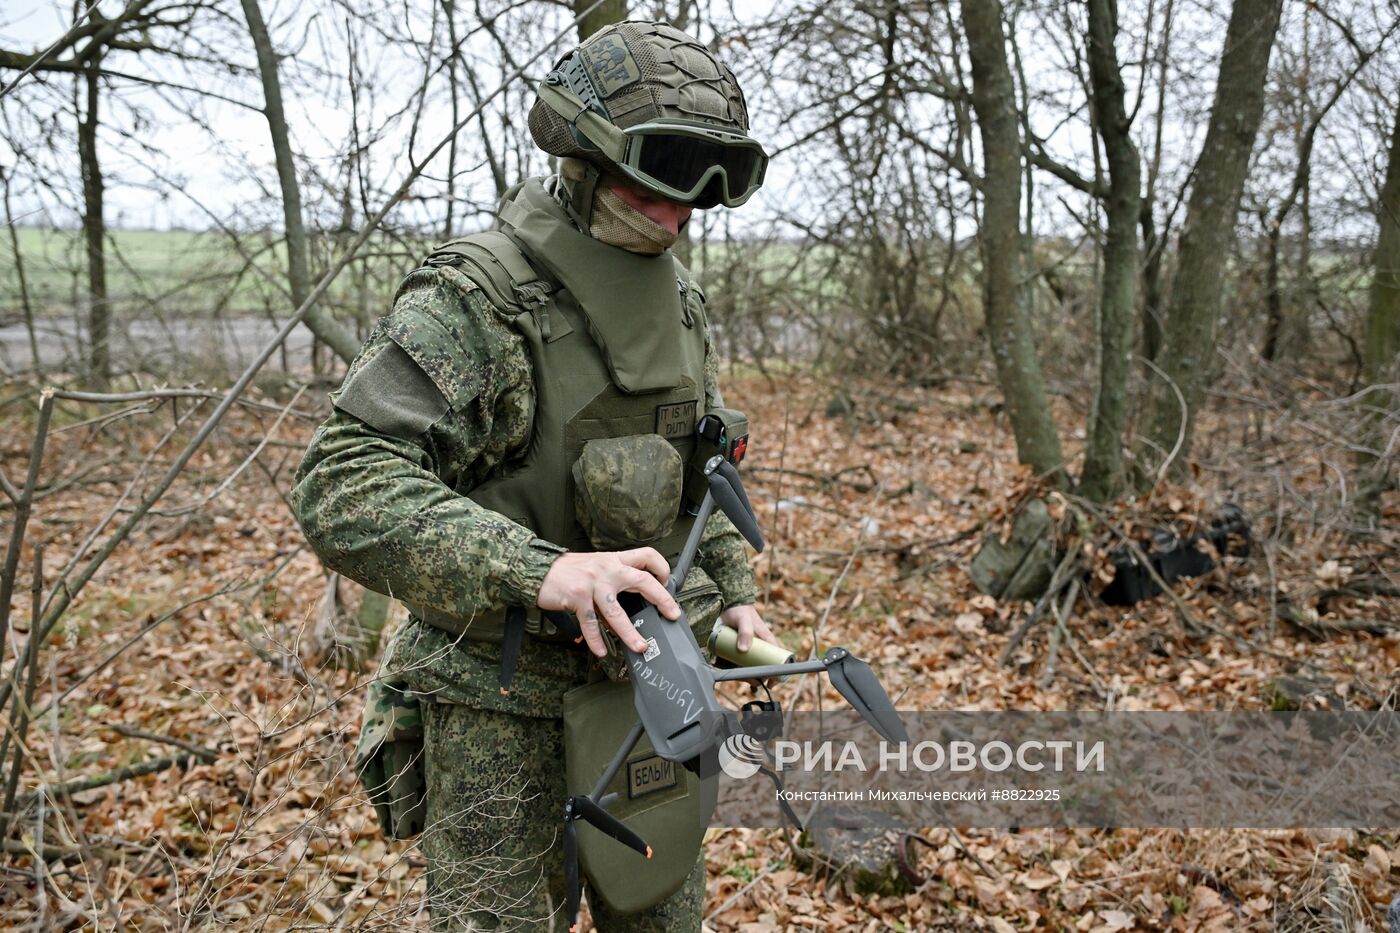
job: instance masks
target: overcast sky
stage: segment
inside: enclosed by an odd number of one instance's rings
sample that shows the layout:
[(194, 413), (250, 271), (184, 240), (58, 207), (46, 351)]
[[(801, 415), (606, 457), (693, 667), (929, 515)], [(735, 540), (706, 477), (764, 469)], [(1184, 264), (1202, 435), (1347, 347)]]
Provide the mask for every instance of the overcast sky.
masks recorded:
[[(236, 227), (276, 223), (275, 184), (266, 122), (256, 110), (192, 93), (153, 89), (118, 80), (119, 94), (108, 94), (100, 152), (108, 179), (107, 220), (116, 227), (210, 227), (211, 216)], [(341, 178), (343, 154), (354, 131), (347, 45), (353, 36), (364, 87), (358, 102), (360, 135), (375, 128), (367, 169), (374, 188), (391, 190), (405, 174), (411, 123), (406, 113), (422, 75), (422, 63), (383, 35), (428, 39), (430, 18), (404, 17), (401, 5), (374, 4), (368, 13), (347, 24), (341, 3), (263, 0), (264, 13), (284, 62), (288, 118), (302, 163), (311, 222), (333, 227), (332, 204), (316, 194)], [(1061, 158), (1086, 171), (1091, 168), (1091, 140), (1080, 89), (1067, 66), (1077, 51), (1065, 40), (1064, 25), (1031, 7), (1017, 25), (1027, 82), (1033, 93), (1031, 126)], [(1164, 179), (1169, 185), (1184, 179), (1199, 143), (1226, 13), (1210, 4), (1179, 4), (1165, 138)], [(16, 190), (16, 208), (28, 223), (75, 226), (77, 172), (73, 166), (70, 76), (52, 75), (47, 88), (32, 77), (2, 105), (11, 138), (33, 132), (36, 146), (44, 119), (57, 119), (64, 129), (59, 147), (41, 157), (53, 168), (49, 180), (70, 190), (56, 194), (35, 186)], [(730, 58), (747, 88), (755, 135), (773, 150), (805, 132), (815, 116), (794, 109), (782, 68), (797, 68), (798, 49), (773, 50), (769, 61), (745, 59), (742, 27), (796, 0), (744, 4), (741, 23), (722, 21), (700, 30), (706, 40), (717, 30), (732, 42)], [(823, 150), (809, 146), (774, 160), (764, 192), (728, 219), (744, 229), (764, 230), (777, 214), (806, 215), (825, 169)], [(161, 56), (113, 56), (109, 67), (211, 91), (256, 107), (262, 91), (254, 79), (224, 75), (208, 66), (180, 66)], [(36, 0), (8, 0), (0, 14), (0, 41), (8, 48), (37, 51), (62, 34), (72, 13), (68, 5)], [(1366, 183), (1377, 140), (1360, 131), (1319, 150), (1317, 186), (1344, 192)], [(1141, 85), (1142, 50), (1133, 45), (1133, 35), (1142, 35), (1140, 4), (1125, 4), (1120, 56), (1130, 97), (1144, 96), (1136, 127), (1145, 158), (1150, 149), (1146, 131), (1156, 111), (1152, 93)], [(1071, 229), (1081, 208), (1059, 185), (1042, 176), (1036, 189), (1039, 231)], [(424, 109), (413, 151), (420, 155), (452, 125), (445, 95), (439, 88)], [(495, 45), (479, 32), (465, 46), (486, 91), (501, 78)], [(526, 86), (518, 80), (493, 109), (489, 128), (506, 119), (520, 126), (531, 97)], [(484, 205), (493, 198), (489, 172), (468, 160), (460, 165), (458, 187)], [(213, 50), (250, 68), (254, 65), (251, 44), (233, 19)], [(569, 23), (557, 7), (548, 25), (519, 36), (513, 54), (521, 61)], [(442, 203), (430, 199), (404, 207), (402, 223), (442, 216)], [(571, 31), (527, 73), (537, 79), (572, 42)], [(474, 123), (460, 137), (464, 150), (477, 150), (480, 130)], [(543, 157), (534, 152), (512, 171), (542, 169)], [(430, 178), (419, 187), (426, 197), (442, 190)], [(102, 9), (115, 14), (124, 0), (102, 0)], [(0, 142), (0, 159), (12, 166), (16, 156)], [(439, 158), (427, 175), (441, 177), (446, 163)], [(772, 85), (757, 76), (772, 69)], [(929, 99), (930, 116), (943, 105)], [(1279, 174), (1292, 170), (1282, 159)]]

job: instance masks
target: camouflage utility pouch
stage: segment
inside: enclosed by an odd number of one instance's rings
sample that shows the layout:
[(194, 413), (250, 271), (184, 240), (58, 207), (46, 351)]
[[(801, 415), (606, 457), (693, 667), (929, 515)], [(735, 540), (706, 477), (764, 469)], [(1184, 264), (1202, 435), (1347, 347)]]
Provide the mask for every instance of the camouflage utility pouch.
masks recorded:
[(408, 839), (423, 832), (426, 808), (426, 783), (424, 766), (422, 720), (419, 700), (407, 691), (407, 685), (400, 681), (375, 680), (369, 685), (354, 765), (387, 838)]
[(572, 469), (577, 517), (594, 547), (603, 550), (640, 547), (658, 541), (671, 532), (680, 509), (684, 464), (673, 445), (655, 433), (587, 441)]

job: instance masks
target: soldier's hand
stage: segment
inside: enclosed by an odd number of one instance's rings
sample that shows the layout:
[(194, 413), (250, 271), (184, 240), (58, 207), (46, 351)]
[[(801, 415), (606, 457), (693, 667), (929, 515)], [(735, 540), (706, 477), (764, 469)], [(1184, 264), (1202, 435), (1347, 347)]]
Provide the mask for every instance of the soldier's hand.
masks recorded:
[(628, 614), (618, 603), (619, 592), (635, 592), (657, 607), (669, 619), (678, 619), (681, 613), (680, 607), (664, 587), (671, 570), (663, 556), (653, 548), (645, 547), (621, 552), (564, 553), (555, 560), (543, 581), (537, 600), (538, 607), (547, 611), (569, 611), (576, 616), (590, 650), (601, 658), (608, 652), (599, 627), (601, 618), (631, 650), (642, 654), (646, 649), (646, 642), (632, 624)]
[(737, 647), (740, 652), (748, 652), (755, 636), (776, 646), (783, 647), (752, 605), (734, 606), (723, 612), (721, 618), (725, 624), (737, 630)]

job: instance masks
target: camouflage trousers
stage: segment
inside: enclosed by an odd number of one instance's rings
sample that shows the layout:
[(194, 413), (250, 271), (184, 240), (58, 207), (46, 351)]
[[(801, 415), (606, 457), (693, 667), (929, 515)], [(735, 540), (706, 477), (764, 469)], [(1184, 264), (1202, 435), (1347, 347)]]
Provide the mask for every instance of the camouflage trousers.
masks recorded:
[[(565, 792), (563, 720), (528, 717), (463, 705), (429, 701), (423, 703), (427, 803), (426, 826), (420, 845), (428, 861), (428, 898), (433, 932), (490, 930), (566, 931), (562, 820)], [(588, 902), (599, 933), (696, 933), (700, 932), (705, 893), (705, 868), (703, 852), (681, 888), (665, 900), (638, 914), (616, 917), (601, 903)]]

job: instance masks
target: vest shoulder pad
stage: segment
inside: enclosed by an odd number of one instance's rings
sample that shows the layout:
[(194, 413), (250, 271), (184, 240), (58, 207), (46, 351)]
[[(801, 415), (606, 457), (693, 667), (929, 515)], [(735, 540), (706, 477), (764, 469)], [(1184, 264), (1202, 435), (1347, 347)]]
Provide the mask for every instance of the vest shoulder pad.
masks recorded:
[(518, 246), (502, 231), (490, 230), (454, 240), (439, 246), (428, 255), (423, 264), (426, 268), (455, 267), (479, 287), (495, 307), (513, 315), (526, 312), (546, 301), (553, 288), (537, 273)]

